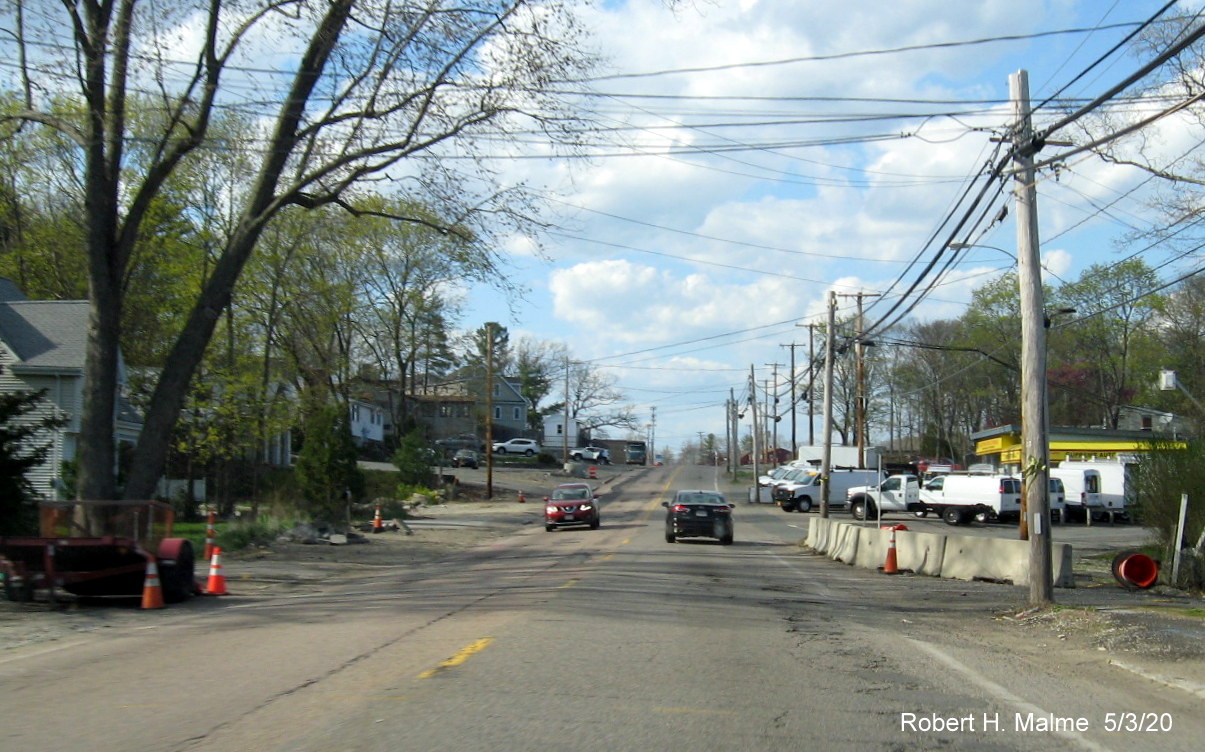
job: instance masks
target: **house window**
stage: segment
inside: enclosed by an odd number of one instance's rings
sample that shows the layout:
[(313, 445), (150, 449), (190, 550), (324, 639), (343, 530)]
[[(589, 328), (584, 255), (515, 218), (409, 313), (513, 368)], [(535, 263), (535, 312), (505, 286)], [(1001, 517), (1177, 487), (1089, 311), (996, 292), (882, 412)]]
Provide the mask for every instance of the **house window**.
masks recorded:
[(521, 419), (521, 408), (515, 407), (513, 410), (513, 420), (518, 421)]
[(501, 407), (494, 407), (494, 420), (501, 420)]

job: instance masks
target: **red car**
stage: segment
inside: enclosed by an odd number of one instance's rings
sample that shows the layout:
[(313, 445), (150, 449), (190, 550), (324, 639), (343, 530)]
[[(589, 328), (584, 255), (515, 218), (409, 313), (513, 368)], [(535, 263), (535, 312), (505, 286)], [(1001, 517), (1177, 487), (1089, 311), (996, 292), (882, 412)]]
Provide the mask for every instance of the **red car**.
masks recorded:
[(588, 483), (571, 483), (556, 486), (553, 490), (551, 496), (544, 497), (545, 505), (545, 529), (550, 532), (558, 527), (586, 525), (593, 529), (600, 528), (600, 513), (597, 495)]

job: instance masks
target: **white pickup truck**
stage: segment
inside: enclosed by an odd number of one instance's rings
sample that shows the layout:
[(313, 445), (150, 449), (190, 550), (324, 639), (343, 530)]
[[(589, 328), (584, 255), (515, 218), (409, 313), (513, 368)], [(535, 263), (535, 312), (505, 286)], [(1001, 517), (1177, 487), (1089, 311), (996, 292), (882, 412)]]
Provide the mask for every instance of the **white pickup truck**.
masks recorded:
[(950, 525), (968, 524), (979, 515), (989, 515), (998, 512), (990, 504), (962, 495), (945, 495), (941, 488), (944, 482), (944, 476), (938, 476), (942, 483), (935, 483), (935, 489), (922, 489), (918, 477), (914, 475), (892, 475), (876, 486), (862, 486), (850, 488), (847, 493), (849, 511), (854, 518), (860, 520), (871, 519), (885, 513), (911, 513), (921, 518), (931, 512), (939, 515)]

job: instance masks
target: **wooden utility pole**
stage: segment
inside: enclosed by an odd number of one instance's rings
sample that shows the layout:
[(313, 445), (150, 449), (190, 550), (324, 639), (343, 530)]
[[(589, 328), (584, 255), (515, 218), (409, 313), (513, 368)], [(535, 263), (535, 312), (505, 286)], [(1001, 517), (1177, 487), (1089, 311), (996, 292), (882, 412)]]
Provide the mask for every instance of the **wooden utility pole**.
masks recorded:
[(562, 459), (563, 467), (567, 465), (569, 461), (569, 451), (570, 403), (570, 362), (567, 356), (565, 362), (565, 371), (563, 425), (562, 435), (563, 455)]
[(1018, 274), (1022, 336), (1021, 369), (1022, 466), (1023, 486), (1020, 533), (1023, 540), (1027, 534), (1030, 542), (1029, 571), (1030, 605), (1043, 606), (1053, 603), (1052, 560), (1049, 507), (1049, 452), (1047, 419), (1046, 340), (1044, 304), (1041, 276), (1033, 160), (1036, 150), (1032, 128), (1027, 71), (1021, 70), (1011, 76), (1009, 82), (1015, 117), (1013, 155), (1017, 235)]
[(790, 348), (790, 394), (791, 434), (791, 451), (793, 459), (798, 457), (798, 446), (796, 428), (797, 384), (795, 349), (798, 345), (794, 343), (783, 345), (779, 345)]
[(492, 444), (493, 401), (493, 328), (492, 323), (486, 323), (486, 376), (485, 393), (486, 407), (485, 436), (487, 474), (486, 479), (486, 499), (492, 499), (493, 491), (493, 476), (494, 456)]
[(834, 341), (836, 304), (836, 293), (830, 290), (825, 348), (823, 413), (823, 442), (821, 468), (821, 495), (820, 514), (822, 518), (829, 518), (829, 496), (831, 461), (831, 443), (833, 400)]
[(757, 414), (757, 391), (754, 367), (751, 364), (749, 381), (750, 395), (750, 407), (752, 411), (752, 452), (754, 484), (753, 489), (754, 496), (753, 501), (760, 502), (759, 474), (759, 428)]
[(863, 297), (875, 297), (879, 295), (860, 292), (852, 295), (842, 295), (842, 297), (855, 297), (857, 302), (856, 330), (854, 343), (855, 355), (856, 390), (855, 401), (855, 427), (858, 455), (858, 468), (865, 468), (865, 456), (866, 408), (864, 350), (865, 344), (863, 340), (864, 325), (863, 318)]
[(812, 323), (808, 324), (809, 336), (809, 360), (808, 371), (809, 375), (807, 391), (808, 415), (808, 446), (815, 446), (814, 423), (814, 402), (815, 380), (815, 365), (814, 334), (817, 324)]

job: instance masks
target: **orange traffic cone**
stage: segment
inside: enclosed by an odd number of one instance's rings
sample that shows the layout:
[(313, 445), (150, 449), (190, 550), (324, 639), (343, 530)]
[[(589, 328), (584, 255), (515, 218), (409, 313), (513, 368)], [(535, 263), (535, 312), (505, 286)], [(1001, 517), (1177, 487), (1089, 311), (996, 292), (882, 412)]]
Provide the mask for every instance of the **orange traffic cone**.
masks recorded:
[(153, 609), (164, 608), (165, 604), (156, 562), (154, 557), (148, 557), (141, 607), (143, 609)]
[(597, 466), (589, 466), (588, 471), (588, 479), (597, 479)]
[(204, 592), (208, 595), (224, 595), (228, 594), (226, 587), (225, 578), (221, 571), (222, 567), (220, 560), (221, 548), (215, 547), (213, 551), (208, 581), (207, 585)]
[(519, 491), (518, 494), (518, 500), (517, 498), (518, 503), (525, 503), (526, 501), (525, 495), (523, 491)]
[(900, 571), (898, 567), (896, 544), (896, 527), (891, 525), (890, 530), (889, 543), (885, 563), (882, 571), (887, 574), (898, 574)]
[(211, 509), (208, 513), (205, 548), (204, 549), (204, 558), (209, 560), (212, 556), (216, 544), (216, 532), (215, 528), (216, 520), (216, 510)]
[(381, 514), (381, 505), (377, 504), (375, 508), (375, 513), (372, 528), (372, 533), (379, 533), (383, 531), (383, 522)]

